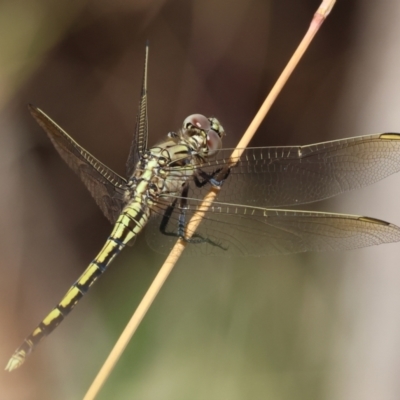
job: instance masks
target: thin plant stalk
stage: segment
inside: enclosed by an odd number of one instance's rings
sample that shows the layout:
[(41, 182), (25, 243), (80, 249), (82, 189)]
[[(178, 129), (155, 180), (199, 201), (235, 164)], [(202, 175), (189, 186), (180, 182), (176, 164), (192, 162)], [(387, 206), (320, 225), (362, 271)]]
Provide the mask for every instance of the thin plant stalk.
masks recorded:
[[(83, 400), (93, 400), (96, 396), (107, 379), (152, 303), (172, 270), (186, 246), (187, 242), (179, 238), (157, 275), (122, 333), (90, 387)], [(310, 27), (283, 71), (241, 139), (236, 148), (231, 155), (231, 159), (238, 159), (248, 144), (268, 112), (277, 97), (308, 47), (315, 35), (332, 9), (336, 0), (323, 0), (315, 14), (311, 22)], [(187, 227), (187, 231), (193, 234), (200, 223), (205, 213), (215, 199), (220, 189), (213, 186), (203, 200), (197, 211), (189, 222)]]

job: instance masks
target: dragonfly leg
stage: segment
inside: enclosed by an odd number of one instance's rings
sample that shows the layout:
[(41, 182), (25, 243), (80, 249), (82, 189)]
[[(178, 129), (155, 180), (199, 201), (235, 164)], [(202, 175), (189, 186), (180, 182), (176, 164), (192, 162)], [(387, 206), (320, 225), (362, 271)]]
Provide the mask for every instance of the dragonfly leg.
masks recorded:
[(166, 210), (160, 225), (160, 232), (165, 235), (180, 238), (186, 242), (194, 244), (208, 243), (209, 244), (220, 248), (227, 251), (221, 244), (201, 235), (195, 232), (190, 238), (185, 235), (186, 223), (186, 199), (188, 188), (189, 187), (185, 188), (182, 194), (182, 198), (180, 200), (180, 209), (178, 221), (178, 228), (176, 232), (168, 231), (167, 228), (169, 222), (176, 205), (178, 199), (175, 199), (173, 203)]
[[(223, 179), (219, 180), (215, 179), (215, 176), (221, 172), (223, 168), (220, 168), (211, 173), (208, 173), (204, 171), (200, 170), (197, 171), (197, 176), (195, 173), (194, 177), (194, 181), (197, 187), (201, 188), (202, 187), (208, 183), (209, 183), (213, 186), (217, 187), (221, 187), (226, 178), (228, 177), (230, 173), (230, 169), (228, 169)], [(202, 181), (198, 178), (204, 179)]]

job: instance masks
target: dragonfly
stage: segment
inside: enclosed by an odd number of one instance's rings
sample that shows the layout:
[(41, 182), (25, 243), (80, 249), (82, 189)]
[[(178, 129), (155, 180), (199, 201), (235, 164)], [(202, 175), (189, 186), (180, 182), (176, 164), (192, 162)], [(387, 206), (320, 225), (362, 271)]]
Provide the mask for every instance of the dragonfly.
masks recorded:
[[(400, 228), (390, 223), (365, 216), (281, 209), (275, 207), (292, 206), (313, 202), (331, 197), (343, 192), (367, 186), (400, 170), (400, 133), (387, 133), (356, 137), (301, 146), (245, 148), (240, 156), (231, 157), (233, 149), (221, 148), (225, 131), (217, 118), (194, 114), (187, 117), (179, 131), (168, 133), (160, 143), (148, 148), (147, 76), (148, 62), (148, 49), (147, 45), (136, 127), (127, 162), (126, 178), (119, 175), (97, 159), (80, 145), (40, 109), (30, 105), (29, 109), (34, 118), (47, 134), (61, 157), (81, 179), (106, 217), (114, 226), (102, 249), (61, 300), (14, 352), (6, 367), (10, 371), (20, 367), (40, 342), (60, 324), (120, 252), (148, 225), (147, 238), (151, 247), (157, 251), (167, 252), (179, 238), (189, 243), (185, 251), (191, 254), (213, 254), (231, 256), (255, 256), (313, 251), (347, 250), (385, 243), (400, 241)], [(202, 199), (211, 187), (220, 188), (217, 200), (207, 210), (199, 227), (193, 233), (188, 222), (201, 206)]]

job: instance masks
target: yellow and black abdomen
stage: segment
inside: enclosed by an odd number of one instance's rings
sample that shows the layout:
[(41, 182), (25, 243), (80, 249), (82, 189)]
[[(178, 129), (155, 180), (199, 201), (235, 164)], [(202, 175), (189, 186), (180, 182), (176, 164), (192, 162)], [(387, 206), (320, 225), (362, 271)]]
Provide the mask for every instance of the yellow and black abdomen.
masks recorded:
[(142, 207), (139, 203), (135, 202), (127, 206), (117, 219), (112, 232), (102, 249), (76, 282), (74, 283), (60, 302), (39, 324), (35, 330), (26, 338), (21, 346), (16, 350), (6, 366), (6, 370), (12, 371), (22, 365), (26, 358), (34, 349), (44, 337), (51, 333), (64, 319), (93, 284), (107, 268), (116, 255), (142, 230), (148, 219), (149, 215), (149, 211), (147, 207)]

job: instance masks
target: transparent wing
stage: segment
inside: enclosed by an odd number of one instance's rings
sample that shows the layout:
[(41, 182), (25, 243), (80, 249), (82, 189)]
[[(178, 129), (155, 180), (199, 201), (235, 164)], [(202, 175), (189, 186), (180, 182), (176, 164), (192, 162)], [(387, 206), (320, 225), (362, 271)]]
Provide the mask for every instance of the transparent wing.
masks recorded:
[[(389, 223), (371, 218), (352, 215), (299, 211), (279, 210), (250, 207), (214, 202), (197, 229), (195, 239), (200, 242), (204, 239), (203, 243), (189, 243), (184, 254), (202, 254), (232, 256), (258, 256), (272, 254), (296, 253), (310, 251), (341, 251), (381, 244), (400, 241), (400, 228)], [(159, 229), (165, 206), (159, 205), (155, 209), (146, 232), (149, 245), (157, 252), (168, 252), (176, 242), (176, 237), (163, 235)], [(172, 213), (167, 228), (169, 232), (177, 232), (180, 210), (177, 206)], [(188, 222), (200, 204), (196, 199), (189, 199), (185, 214)]]
[(146, 47), (144, 69), (142, 86), (138, 112), (134, 137), (131, 146), (129, 154), (127, 161), (127, 177), (130, 177), (133, 173), (136, 165), (147, 148), (148, 136), (148, 123), (147, 100), (147, 80), (148, 58), (149, 46), (147, 42)]
[(123, 207), (124, 203), (123, 199), (126, 188), (126, 180), (117, 174), (99, 161), (76, 142), (60, 127), (43, 112), (39, 109), (29, 104), (29, 110), (40, 126), (45, 130), (56, 149), (65, 162), (77, 173), (94, 198), (96, 202), (111, 223), (115, 222)]
[[(267, 207), (276, 207), (308, 203), (331, 197), (343, 192), (363, 187), (378, 181), (400, 170), (400, 134), (392, 133), (387, 133), (339, 140), (304, 146), (247, 148), (241, 157), (236, 159), (237, 163), (224, 183), (218, 198), (221, 202)], [(200, 164), (195, 168), (210, 172), (225, 166), (233, 149), (223, 149), (217, 154), (217, 158), (207, 163)], [(200, 198), (209, 189), (209, 184), (202, 190), (192, 187), (189, 197)]]

